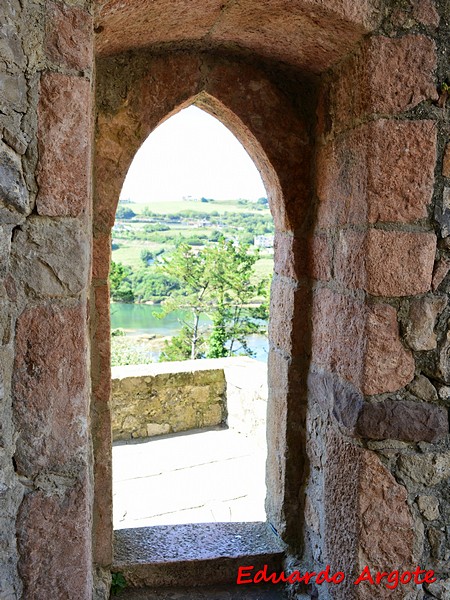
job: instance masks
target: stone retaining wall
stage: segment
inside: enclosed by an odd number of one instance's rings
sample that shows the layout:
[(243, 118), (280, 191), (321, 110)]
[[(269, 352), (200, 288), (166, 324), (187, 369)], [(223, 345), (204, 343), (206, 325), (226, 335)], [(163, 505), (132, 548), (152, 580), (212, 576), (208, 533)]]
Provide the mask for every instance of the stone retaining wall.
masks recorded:
[(220, 425), (226, 422), (226, 383), (223, 369), (204, 367), (196, 361), (186, 361), (161, 364), (139, 365), (112, 368), (112, 425), (114, 441), (158, 435)]
[(145, 437), (227, 424), (232, 428), (246, 434), (253, 434), (265, 444), (265, 422), (267, 406), (267, 368), (265, 364), (246, 358), (228, 358), (197, 361), (188, 361), (116, 367), (112, 369), (112, 424), (114, 441)]

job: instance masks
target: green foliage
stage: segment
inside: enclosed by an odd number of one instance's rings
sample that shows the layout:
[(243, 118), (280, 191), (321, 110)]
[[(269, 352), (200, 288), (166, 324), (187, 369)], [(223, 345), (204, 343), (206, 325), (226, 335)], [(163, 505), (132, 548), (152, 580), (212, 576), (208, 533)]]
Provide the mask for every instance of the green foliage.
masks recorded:
[(134, 302), (134, 297), (131, 280), (132, 272), (131, 268), (120, 263), (116, 263), (112, 261), (111, 266), (109, 280), (110, 278), (110, 293), (113, 300), (124, 302)]
[(116, 219), (130, 219), (136, 216), (136, 214), (131, 208), (119, 205), (116, 212)]
[(116, 595), (121, 591), (127, 587), (127, 582), (123, 574), (119, 572), (113, 572), (112, 575), (111, 589), (111, 593), (112, 595)]
[(194, 356), (192, 356), (192, 343), (193, 327), (187, 324), (185, 324), (178, 335), (172, 337), (170, 341), (165, 341), (159, 358), (159, 362), (188, 360), (192, 358), (196, 359), (205, 358), (206, 344), (205, 338), (199, 331), (197, 334)]
[[(255, 263), (258, 259), (258, 252), (249, 252), (249, 247), (241, 244), (235, 246), (232, 242), (221, 239), (214, 245), (206, 246), (196, 253), (188, 244), (180, 244), (170, 257), (163, 260), (159, 269), (166, 274), (178, 281), (179, 287), (164, 303), (164, 310), (161, 317), (175, 310), (188, 309), (191, 313), (191, 321), (183, 323), (182, 333), (171, 341), (163, 355), (169, 360), (180, 360), (184, 358), (198, 358), (204, 355), (203, 340), (199, 326), (200, 314), (209, 314), (213, 322), (213, 328), (208, 341), (207, 357), (231, 356), (237, 352), (252, 356), (245, 339), (248, 334), (259, 332), (260, 323), (268, 317), (267, 299), (268, 295), (268, 279), (253, 283), (252, 278)], [(258, 298), (265, 300), (263, 304), (255, 307), (248, 306)]]
[(112, 329), (111, 332), (111, 337), (121, 337), (125, 336), (125, 333), (123, 329), (119, 328), (115, 329)]
[(154, 253), (148, 249), (145, 248), (141, 250), (140, 257), (145, 266), (148, 266), (149, 262), (154, 260)]

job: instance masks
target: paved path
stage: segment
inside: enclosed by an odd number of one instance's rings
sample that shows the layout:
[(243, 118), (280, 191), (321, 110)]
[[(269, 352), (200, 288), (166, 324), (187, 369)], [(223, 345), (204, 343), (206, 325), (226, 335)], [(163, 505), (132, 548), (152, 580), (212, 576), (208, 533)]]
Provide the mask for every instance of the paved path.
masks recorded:
[(267, 587), (258, 585), (250, 586), (244, 586), (225, 586), (209, 588), (200, 588), (168, 589), (160, 588), (153, 590), (125, 590), (120, 594), (114, 597), (120, 600), (245, 600), (286, 600), (288, 596), (283, 590), (277, 586), (273, 586)]
[(266, 451), (259, 435), (251, 439), (231, 429), (207, 430), (158, 437), (149, 440), (115, 443), (113, 449), (113, 489), (114, 529), (182, 523), (265, 521), (264, 501), (265, 495), (265, 465)]

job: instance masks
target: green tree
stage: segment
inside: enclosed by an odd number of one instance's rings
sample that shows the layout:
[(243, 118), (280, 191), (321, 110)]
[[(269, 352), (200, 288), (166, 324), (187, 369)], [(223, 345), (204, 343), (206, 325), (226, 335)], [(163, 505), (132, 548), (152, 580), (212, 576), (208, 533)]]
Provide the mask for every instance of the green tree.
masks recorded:
[[(178, 281), (179, 287), (164, 304), (163, 316), (175, 310), (184, 309), (190, 312), (191, 318), (183, 322), (182, 332), (167, 345), (164, 354), (165, 359), (178, 360), (185, 358), (200, 358), (204, 356), (215, 357), (231, 356), (236, 353), (253, 355), (245, 340), (248, 335), (259, 331), (268, 314), (267, 302), (268, 290), (268, 280), (253, 282), (254, 265), (258, 258), (258, 252), (249, 252), (248, 246), (227, 241), (222, 238), (214, 245), (206, 246), (197, 252), (185, 243), (180, 244), (170, 258), (163, 259), (163, 264), (159, 267), (165, 274)], [(213, 323), (212, 331), (207, 340), (207, 347), (205, 351), (204, 336), (199, 328), (201, 314), (210, 316)], [(257, 305), (250, 305), (256, 301)]]
[(110, 280), (110, 295), (113, 300), (124, 302), (134, 302), (134, 297), (131, 280), (133, 273), (131, 268), (122, 264), (111, 261), (111, 266), (109, 278)]
[[(164, 302), (161, 318), (175, 310), (184, 309), (190, 312), (191, 318), (189, 322), (183, 322), (184, 336), (189, 330), (190, 348), (189, 355), (183, 357), (194, 359), (202, 357), (200, 346), (200, 315), (206, 312), (210, 298), (207, 292), (210, 285), (207, 260), (204, 252), (195, 253), (192, 247), (184, 243), (180, 243), (170, 257), (163, 257), (159, 269), (166, 275), (177, 281), (180, 289), (174, 291), (170, 298)], [(173, 344), (178, 344), (177, 336), (172, 339)], [(185, 354), (188, 353), (184, 344)]]

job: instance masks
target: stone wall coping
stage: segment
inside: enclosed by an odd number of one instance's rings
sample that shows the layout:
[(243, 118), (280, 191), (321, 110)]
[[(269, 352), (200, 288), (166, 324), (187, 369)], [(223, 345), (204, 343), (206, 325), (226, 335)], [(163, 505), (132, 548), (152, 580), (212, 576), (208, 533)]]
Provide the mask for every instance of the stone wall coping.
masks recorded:
[(247, 357), (231, 357), (229, 358), (224, 358), (193, 360), (153, 363), (141, 365), (129, 365), (112, 367), (112, 379), (114, 380), (132, 377), (155, 376), (162, 374), (172, 373), (195, 372), (213, 370), (225, 370), (228, 368), (241, 367), (243, 368), (248, 367), (255, 368), (260, 365), (261, 370), (266, 370), (268, 366), (264, 363)]

